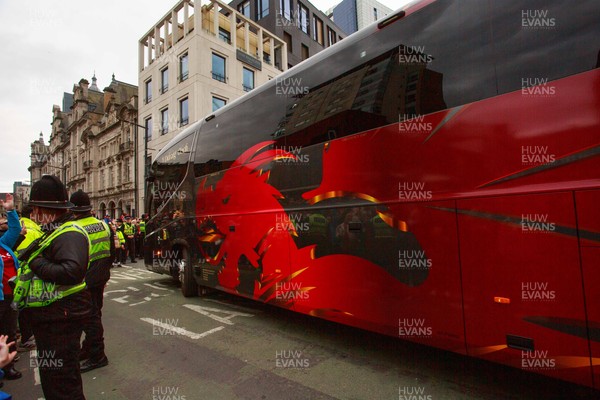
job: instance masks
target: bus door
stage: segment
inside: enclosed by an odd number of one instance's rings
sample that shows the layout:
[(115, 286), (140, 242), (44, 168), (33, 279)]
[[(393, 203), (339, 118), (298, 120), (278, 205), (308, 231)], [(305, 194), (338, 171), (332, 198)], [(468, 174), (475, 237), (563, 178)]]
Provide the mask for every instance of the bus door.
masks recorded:
[[(550, 194), (537, 194), (465, 200), (458, 200), (457, 205), (464, 297), (465, 322), (468, 354), (474, 356), (586, 385), (591, 385), (590, 357), (587, 337), (580, 334), (586, 320), (573, 195), (570, 191)], [(594, 254), (592, 250), (586, 255), (591, 263)]]

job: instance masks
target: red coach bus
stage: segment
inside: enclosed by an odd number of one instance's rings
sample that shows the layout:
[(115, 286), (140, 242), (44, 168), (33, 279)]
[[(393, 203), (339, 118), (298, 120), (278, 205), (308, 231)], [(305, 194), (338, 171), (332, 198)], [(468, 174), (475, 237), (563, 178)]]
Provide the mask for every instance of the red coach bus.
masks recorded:
[(585, 385), (600, 388), (600, 8), (595, 0), (470, 1), (418, 1), (314, 56), (183, 131), (156, 156), (149, 181), (151, 219), (146, 240), (146, 268), (179, 278), (184, 296), (196, 295), (199, 287), (209, 287), (322, 318)]

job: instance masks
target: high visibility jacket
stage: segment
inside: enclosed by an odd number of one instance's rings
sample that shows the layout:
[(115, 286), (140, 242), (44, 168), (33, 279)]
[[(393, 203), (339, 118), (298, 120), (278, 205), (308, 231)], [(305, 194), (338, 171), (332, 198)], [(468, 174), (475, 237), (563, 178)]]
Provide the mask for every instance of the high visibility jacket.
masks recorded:
[(139, 230), (140, 232), (145, 234), (145, 221), (140, 221), (139, 224)]
[(60, 235), (69, 232), (78, 232), (85, 236), (88, 243), (88, 247), (91, 248), (87, 232), (73, 221), (68, 221), (63, 224), (46, 237), (36, 244), (31, 244), (35, 247), (29, 256), (21, 265), (18, 272), (16, 286), (13, 292), (14, 296), (12, 306), (14, 309), (18, 308), (41, 307), (46, 306), (56, 301), (65, 297), (81, 291), (85, 289), (86, 285), (85, 281), (74, 285), (59, 285), (53, 282), (47, 282), (35, 276), (28, 264), (50, 246), (53, 241)]
[(94, 261), (104, 258), (107, 258), (111, 256), (110, 249), (110, 228), (103, 222), (90, 215), (90, 216), (74, 221), (77, 224), (86, 230), (91, 246), (90, 257), (90, 264)]
[(124, 234), (128, 236), (130, 236), (134, 235), (134, 228), (132, 224), (125, 222), (123, 225)]
[(20, 219), (27, 231), (24, 239), (19, 245), (15, 251), (18, 257), (19, 252), (28, 247), (33, 241), (37, 239), (43, 235), (43, 233), (40, 227), (37, 223), (30, 219), (25, 217), (23, 217)]
[(116, 230), (116, 234), (119, 240), (119, 243), (122, 245), (124, 245), (126, 242), (125, 238), (122, 232), (118, 230)]

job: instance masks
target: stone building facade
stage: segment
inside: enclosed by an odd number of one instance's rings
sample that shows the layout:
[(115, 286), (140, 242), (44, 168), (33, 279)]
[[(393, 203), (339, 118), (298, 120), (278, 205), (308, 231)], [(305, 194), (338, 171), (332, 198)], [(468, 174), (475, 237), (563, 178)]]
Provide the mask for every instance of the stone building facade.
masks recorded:
[(136, 215), (140, 214), (136, 208), (135, 141), (135, 123), (137, 119), (137, 86), (118, 81), (113, 76), (112, 81), (103, 90), (99, 90), (94, 75), (91, 86), (85, 78), (74, 85), (72, 94), (66, 93), (62, 104), (72, 104), (69, 110), (63, 110), (57, 105), (53, 106), (50, 138), (48, 144), (44, 143), (43, 135), (31, 145), (31, 183), (35, 182), (44, 174), (52, 174), (57, 176), (66, 184), (69, 194), (81, 189), (89, 194), (93, 208), (98, 216), (107, 214), (114, 218), (123, 214)]

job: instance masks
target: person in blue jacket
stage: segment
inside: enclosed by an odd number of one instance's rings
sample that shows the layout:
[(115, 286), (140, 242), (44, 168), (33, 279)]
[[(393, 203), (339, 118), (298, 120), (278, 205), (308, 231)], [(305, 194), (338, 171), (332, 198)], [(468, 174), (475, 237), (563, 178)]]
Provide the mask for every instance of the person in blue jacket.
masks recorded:
[[(7, 211), (8, 229), (4, 235), (0, 238), (0, 252), (8, 259), (12, 258), (13, 263), (9, 267), (4, 265), (4, 260), (0, 256), (0, 272), (2, 275), (2, 281), (0, 284), (0, 335), (8, 335), (8, 342), (16, 342), (17, 322), (18, 312), (11, 307), (12, 299), (12, 291), (8, 286), (8, 279), (16, 275), (16, 270), (18, 267), (18, 260), (12, 249), (13, 249), (17, 241), (22, 230), (18, 215), (14, 208), (12, 195), (7, 194), (6, 201), (0, 201), (0, 205), (4, 206)], [(14, 366), (14, 360), (2, 368), (4, 375), (4, 379), (11, 380), (21, 378), (22, 374)]]

